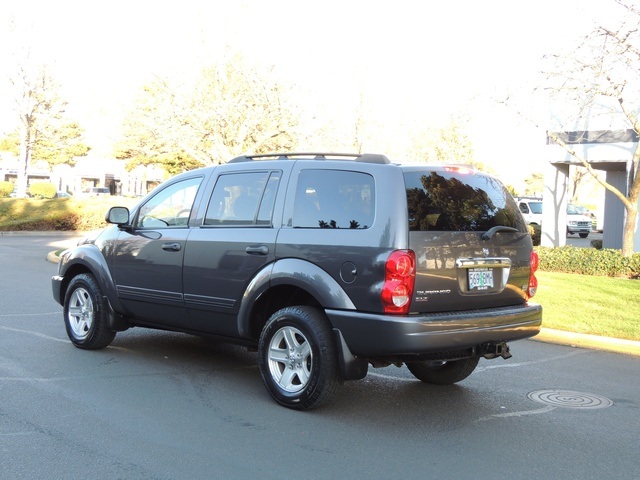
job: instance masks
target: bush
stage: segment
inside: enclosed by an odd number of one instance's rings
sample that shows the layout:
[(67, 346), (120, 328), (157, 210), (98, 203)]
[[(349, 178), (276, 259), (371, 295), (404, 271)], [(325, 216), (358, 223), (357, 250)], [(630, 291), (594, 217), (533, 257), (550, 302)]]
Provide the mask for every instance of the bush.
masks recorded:
[(29, 188), (29, 192), (30, 196), (38, 198), (55, 198), (57, 189), (55, 185), (51, 183), (42, 182), (32, 184)]
[(593, 240), (589, 243), (592, 248), (599, 249), (599, 250), (603, 248), (603, 241), (601, 240)]
[(535, 246), (539, 246), (541, 242), (541, 226), (536, 224), (529, 224), (528, 227), (529, 234), (531, 235), (533, 244)]
[(636, 253), (627, 258), (622, 256), (620, 250), (610, 249), (588, 249), (571, 246), (561, 247), (535, 247), (540, 259), (540, 269), (545, 271), (617, 277), (640, 278), (640, 253)]
[(12, 193), (14, 188), (14, 184), (8, 181), (0, 181), (0, 198), (2, 198), (9, 197), (11, 193)]

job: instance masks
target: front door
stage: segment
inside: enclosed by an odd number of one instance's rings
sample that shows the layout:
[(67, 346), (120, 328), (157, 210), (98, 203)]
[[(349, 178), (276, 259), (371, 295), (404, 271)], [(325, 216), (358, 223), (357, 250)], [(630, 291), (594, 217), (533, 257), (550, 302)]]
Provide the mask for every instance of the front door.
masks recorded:
[(190, 230), (188, 223), (189, 217), (198, 188), (202, 180), (202, 175), (175, 182), (164, 187), (146, 201), (138, 210), (133, 220), (131, 229), (120, 232), (114, 254), (113, 272), (118, 295), (131, 316), (152, 324), (181, 326), (186, 319), (183, 297), (182, 269), (185, 249)]

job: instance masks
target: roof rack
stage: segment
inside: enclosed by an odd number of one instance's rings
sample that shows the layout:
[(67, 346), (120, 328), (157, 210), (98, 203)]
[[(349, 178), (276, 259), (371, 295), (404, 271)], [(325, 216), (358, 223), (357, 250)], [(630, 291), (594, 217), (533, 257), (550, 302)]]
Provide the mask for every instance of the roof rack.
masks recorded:
[(293, 160), (302, 159), (325, 160), (333, 160), (337, 159), (344, 160), (352, 160), (358, 162), (371, 163), (388, 164), (392, 162), (384, 155), (380, 154), (372, 154), (368, 153), (362, 154), (336, 153), (315, 153), (278, 153), (268, 154), (246, 155), (238, 156), (226, 163), (235, 163), (265, 160)]

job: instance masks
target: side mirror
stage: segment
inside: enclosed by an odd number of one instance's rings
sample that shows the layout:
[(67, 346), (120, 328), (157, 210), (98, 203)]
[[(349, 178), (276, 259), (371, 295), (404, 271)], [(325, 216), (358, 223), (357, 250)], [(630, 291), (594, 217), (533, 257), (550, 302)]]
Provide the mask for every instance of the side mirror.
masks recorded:
[(108, 211), (105, 217), (106, 222), (120, 226), (125, 225), (129, 223), (129, 216), (130, 216), (128, 208), (124, 207), (111, 207)]

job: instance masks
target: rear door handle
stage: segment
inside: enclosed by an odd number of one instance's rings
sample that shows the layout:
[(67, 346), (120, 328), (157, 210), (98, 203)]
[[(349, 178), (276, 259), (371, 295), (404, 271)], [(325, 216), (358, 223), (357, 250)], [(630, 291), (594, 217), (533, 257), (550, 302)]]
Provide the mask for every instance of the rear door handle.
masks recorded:
[(245, 251), (247, 254), (254, 255), (266, 255), (270, 252), (269, 251), (268, 247), (264, 245), (258, 245), (254, 246), (250, 246), (246, 247)]
[(166, 251), (172, 251), (176, 252), (181, 250), (181, 244), (176, 242), (172, 243), (165, 243), (162, 245), (162, 249)]

